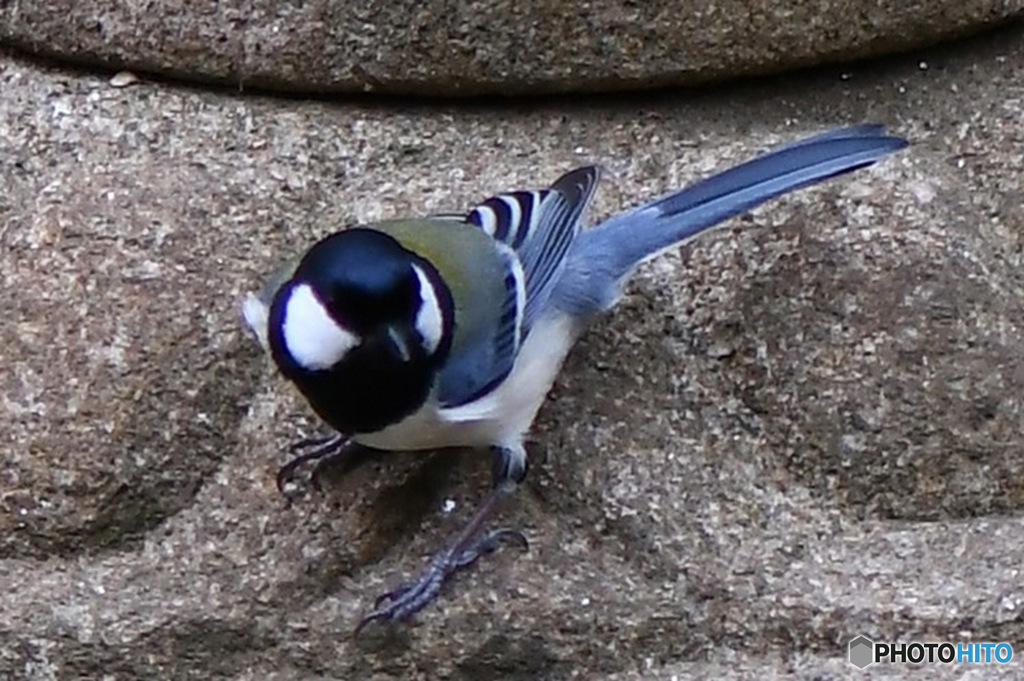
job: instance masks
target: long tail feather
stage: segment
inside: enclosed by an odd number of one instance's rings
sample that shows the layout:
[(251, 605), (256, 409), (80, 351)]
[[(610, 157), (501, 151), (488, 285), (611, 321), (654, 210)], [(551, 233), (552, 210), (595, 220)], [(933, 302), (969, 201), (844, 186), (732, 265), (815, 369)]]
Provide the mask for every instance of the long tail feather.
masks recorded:
[[(595, 228), (582, 232), (573, 247), (562, 293), (572, 299), (581, 295), (603, 308), (611, 303), (607, 298), (612, 292), (599, 292), (602, 281), (589, 280), (590, 291), (585, 290), (583, 281), (572, 281), (574, 277), (607, 279), (608, 286), (615, 286), (642, 261), (723, 221), (784, 193), (866, 166), (907, 145), (906, 139), (887, 134), (880, 125), (860, 125), (823, 133), (781, 147), (671, 194), (611, 218)], [(585, 301), (568, 301), (575, 306)]]

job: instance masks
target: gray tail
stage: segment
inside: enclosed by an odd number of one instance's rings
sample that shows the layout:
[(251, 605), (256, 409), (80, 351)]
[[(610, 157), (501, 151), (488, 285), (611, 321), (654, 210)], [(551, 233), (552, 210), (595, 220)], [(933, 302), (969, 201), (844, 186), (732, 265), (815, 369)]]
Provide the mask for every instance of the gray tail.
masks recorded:
[(669, 195), (614, 217), (594, 228), (581, 233), (573, 249), (574, 258), (602, 260), (600, 268), (617, 282), (630, 273), (640, 262), (675, 244), (685, 240), (726, 219), (748, 210), (773, 197), (868, 165), (908, 144), (905, 139), (887, 134), (882, 125), (859, 125), (827, 132), (786, 145)]

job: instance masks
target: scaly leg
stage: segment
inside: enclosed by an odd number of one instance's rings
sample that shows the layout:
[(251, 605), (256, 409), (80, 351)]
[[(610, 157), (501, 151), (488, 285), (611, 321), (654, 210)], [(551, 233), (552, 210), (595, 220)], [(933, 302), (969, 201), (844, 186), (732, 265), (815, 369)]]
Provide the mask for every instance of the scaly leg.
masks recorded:
[(501, 448), (496, 451), (495, 485), (470, 520), (449, 546), (434, 556), (426, 569), (415, 582), (404, 584), (378, 598), (373, 612), (363, 617), (353, 632), (354, 637), (368, 624), (374, 621), (399, 621), (407, 619), (427, 605), (436, 597), (445, 581), (460, 569), (470, 566), (481, 556), (495, 550), (505, 539), (528, 550), (528, 543), (522, 532), (508, 527), (485, 530), (483, 526), (499, 504), (513, 493), (526, 474), (526, 458), (522, 446), (514, 449)]

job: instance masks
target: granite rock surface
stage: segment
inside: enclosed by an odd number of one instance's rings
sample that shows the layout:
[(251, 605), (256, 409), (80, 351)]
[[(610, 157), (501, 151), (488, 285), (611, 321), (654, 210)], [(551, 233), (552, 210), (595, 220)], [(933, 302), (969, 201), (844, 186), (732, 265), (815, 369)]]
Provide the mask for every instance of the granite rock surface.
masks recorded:
[[(1023, 28), (1020, 24), (953, 46), (843, 70), (828, 69), (697, 92), (492, 105), (281, 100), (144, 82), (118, 89), (98, 74), (67, 71), (0, 53), (0, 443), (0, 677), (15, 679), (672, 679), (846, 679), (903, 677), (903, 665), (856, 670), (844, 659), (849, 639), (1010, 641), (1024, 651), (1022, 423), (1024, 315)], [(238, 303), (282, 257), (341, 226), (390, 216), (457, 209), (499, 190), (542, 185), (573, 165), (598, 161), (609, 169), (595, 208), (596, 219), (806, 133), (859, 121), (880, 121), (913, 140), (910, 148), (868, 170), (775, 201), (643, 267), (618, 308), (576, 347), (540, 416), (534, 436), (548, 454), (502, 519), (529, 535), (530, 552), (501, 551), (460, 577), (409, 626), (348, 635), (380, 591), (415, 574), (486, 490), (490, 461), (473, 451), (387, 456), (285, 507), (272, 482), (288, 443), (319, 427), (241, 327)], [(1016, 663), (1005, 667), (929, 667), (930, 678), (1017, 678)]]
[(541, 0), (310, 0), (299, 2), (272, 0), (224, 0), (217, 2), (110, 0), (7, 0), (0, 3), (0, 41), (33, 53), (90, 65), (155, 73), (190, 81), (213, 81), (239, 89), (254, 88), (306, 92), (373, 92), (453, 96), (623, 90), (693, 84), (903, 51), (982, 30), (1024, 13), (1024, 0), (825, 0), (673, 0), (669, 1), (603, 0), (573, 4)]

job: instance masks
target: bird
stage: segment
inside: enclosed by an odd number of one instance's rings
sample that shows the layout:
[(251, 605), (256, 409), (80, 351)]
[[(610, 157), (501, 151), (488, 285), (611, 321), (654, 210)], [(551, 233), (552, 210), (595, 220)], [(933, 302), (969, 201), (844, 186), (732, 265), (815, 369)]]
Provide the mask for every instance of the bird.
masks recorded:
[(525, 536), (511, 528), (485, 528), (496, 506), (511, 495), (527, 474), (526, 436), (571, 347), (592, 322), (617, 304), (627, 280), (640, 264), (737, 215), (781, 194), (869, 165), (909, 144), (876, 124), (860, 124), (819, 133), (785, 145), (677, 191), (611, 217), (586, 230), (582, 219), (601, 176), (598, 166), (581, 167), (564, 174), (546, 189), (514, 191), (493, 195), (467, 211), (354, 226), (330, 233), (280, 270), (259, 293), (250, 293), (242, 305), (243, 317), (282, 375), (305, 397), (313, 411), (335, 432), (330, 437), (300, 441), (292, 450), (301, 453), (280, 469), (277, 481), (282, 491), (301, 464), (324, 457), (339, 459), (347, 471), (369, 451), (431, 450), (444, 447), (467, 447), (494, 452), (493, 487), (462, 530), (433, 557), (418, 578), (383, 594), (355, 630), (375, 621), (405, 621), (433, 601), (446, 579), (505, 542), (526, 545)]

